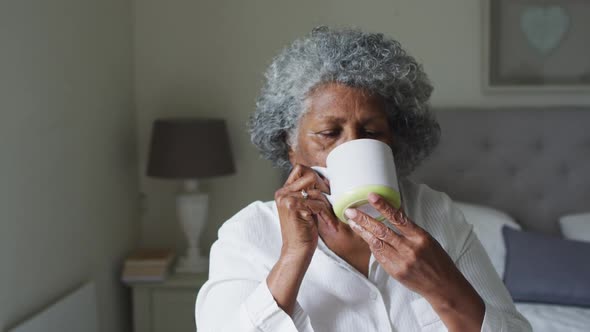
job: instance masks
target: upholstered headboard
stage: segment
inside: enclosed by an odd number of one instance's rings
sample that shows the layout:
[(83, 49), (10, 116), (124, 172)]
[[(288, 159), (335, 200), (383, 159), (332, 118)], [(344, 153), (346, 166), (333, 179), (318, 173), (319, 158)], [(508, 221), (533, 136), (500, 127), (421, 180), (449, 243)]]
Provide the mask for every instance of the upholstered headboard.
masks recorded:
[(410, 177), (417, 181), (425, 183), (436, 189), (448, 193), (453, 199), (495, 207), (513, 216), (524, 228), (549, 233), (558, 233), (558, 217), (564, 214), (590, 210), (590, 109), (572, 108), (538, 109), (506, 108), (500, 109), (442, 109), (436, 111), (442, 130), (441, 142), (435, 153)]

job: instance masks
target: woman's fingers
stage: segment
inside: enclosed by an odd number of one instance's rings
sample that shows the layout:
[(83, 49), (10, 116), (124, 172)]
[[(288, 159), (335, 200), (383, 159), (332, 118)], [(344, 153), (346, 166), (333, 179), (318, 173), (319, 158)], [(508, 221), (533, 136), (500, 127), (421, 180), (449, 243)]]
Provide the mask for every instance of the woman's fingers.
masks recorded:
[[(369, 229), (362, 224), (368, 225), (362, 221), (365, 217), (361, 217), (362, 212), (359, 212), (354, 219), (349, 219), (349, 224), (352, 230), (358, 234), (368, 244), (371, 251), (379, 263), (385, 266), (387, 266), (394, 271), (398, 270), (396, 269), (401, 257), (398, 250), (387, 241), (377, 236)], [(387, 238), (393, 238), (388, 236), (383, 236)], [(371, 217), (364, 215), (369, 218)]]
[(406, 237), (410, 237), (416, 235), (421, 235), (425, 231), (421, 228), (406, 216), (401, 207), (398, 209), (395, 208), (387, 202), (384, 198), (379, 195), (375, 193), (369, 193), (368, 198), (370, 204), (395, 226), (400, 232), (400, 233)]
[(351, 220), (362, 228), (370, 233), (378, 239), (383, 241), (386, 243), (395, 247), (399, 246), (402, 240), (401, 236), (394, 232), (381, 222), (378, 221), (366, 214), (356, 209), (347, 209), (344, 214)]
[(310, 189), (318, 189), (326, 193), (330, 194), (330, 189), (328, 183), (317, 173), (312, 169), (306, 166), (298, 164), (293, 168), (283, 188), (287, 191), (298, 191)]
[(333, 212), (331, 204), (323, 192), (317, 189), (306, 190), (308, 194), (308, 200), (312, 200), (319, 201), (323, 203), (324, 208), (317, 213), (322, 219), (333, 231), (337, 230), (338, 225), (339, 221)]
[(284, 186), (275, 192), (275, 200), (279, 206), (286, 198), (298, 202), (297, 207), (309, 212), (298, 213), (300, 218), (306, 220), (312, 218), (316, 221), (322, 221), (322, 225), (326, 225), (331, 231), (337, 231), (338, 227), (339, 221), (333, 212), (331, 204), (325, 195), (330, 193), (329, 182), (312, 169), (304, 165), (296, 164), (293, 168)]
[(292, 211), (297, 211), (299, 217), (305, 220), (309, 221), (313, 220), (318, 222), (318, 216), (333, 230), (337, 230), (338, 220), (333, 213), (331, 205), (325, 196), (320, 190), (314, 189), (307, 190), (308, 195), (306, 199), (298, 192), (290, 192), (283, 196), (276, 198), (278, 204), (284, 204), (286, 208)]
[(298, 164), (296, 164), (291, 171), (285, 183), (285, 185), (291, 184), (293, 182), (297, 179), (301, 177), (305, 171), (302, 165)]

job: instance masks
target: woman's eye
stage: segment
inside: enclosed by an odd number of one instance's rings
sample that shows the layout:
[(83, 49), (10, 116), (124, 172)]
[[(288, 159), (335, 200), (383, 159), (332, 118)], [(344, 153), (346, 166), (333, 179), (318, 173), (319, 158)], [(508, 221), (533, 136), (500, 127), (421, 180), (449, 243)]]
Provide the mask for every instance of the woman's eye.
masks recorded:
[(326, 130), (318, 133), (320, 136), (328, 138), (333, 138), (339, 135), (339, 131), (337, 130)]
[(378, 131), (366, 130), (364, 132), (365, 136), (372, 137), (378, 137), (382, 134)]

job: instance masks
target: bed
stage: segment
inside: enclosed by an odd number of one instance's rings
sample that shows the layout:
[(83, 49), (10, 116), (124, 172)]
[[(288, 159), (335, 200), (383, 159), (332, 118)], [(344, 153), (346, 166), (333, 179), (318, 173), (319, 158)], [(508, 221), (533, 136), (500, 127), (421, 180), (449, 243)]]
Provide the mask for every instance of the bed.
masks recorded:
[[(441, 144), (433, 154), (412, 176), (415, 181), (425, 183), (438, 190), (446, 192), (455, 200), (483, 244), (500, 276), (504, 277), (506, 249), (502, 235), (502, 227), (521, 228), (526, 231), (560, 237), (559, 218), (568, 214), (590, 211), (590, 132), (587, 128), (590, 123), (590, 109), (576, 108), (518, 109), (514, 108), (492, 109), (437, 109), (437, 114), (442, 130)], [(590, 331), (590, 307), (515, 301), (518, 309), (530, 321), (535, 332), (556, 331)], [(589, 264), (586, 259), (579, 264)]]

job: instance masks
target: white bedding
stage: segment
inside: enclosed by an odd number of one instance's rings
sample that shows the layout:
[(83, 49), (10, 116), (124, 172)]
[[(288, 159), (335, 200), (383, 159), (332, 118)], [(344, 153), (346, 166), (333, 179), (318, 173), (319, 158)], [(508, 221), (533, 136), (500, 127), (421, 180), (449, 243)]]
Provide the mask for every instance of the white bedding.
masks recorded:
[(582, 308), (541, 304), (516, 303), (517, 308), (529, 321), (532, 326), (534, 332), (586, 332), (590, 331), (590, 308)]
[[(506, 252), (501, 231), (502, 226), (506, 225), (516, 228), (520, 228), (513, 219), (504, 212), (482, 206), (459, 202), (455, 204), (463, 211), (466, 221), (474, 226), (473, 230), (482, 243), (494, 266), (499, 275), (503, 277)], [(528, 319), (532, 326), (534, 332), (590, 332), (590, 308), (583, 308), (545, 304), (520, 303), (516, 303), (517, 309)]]

